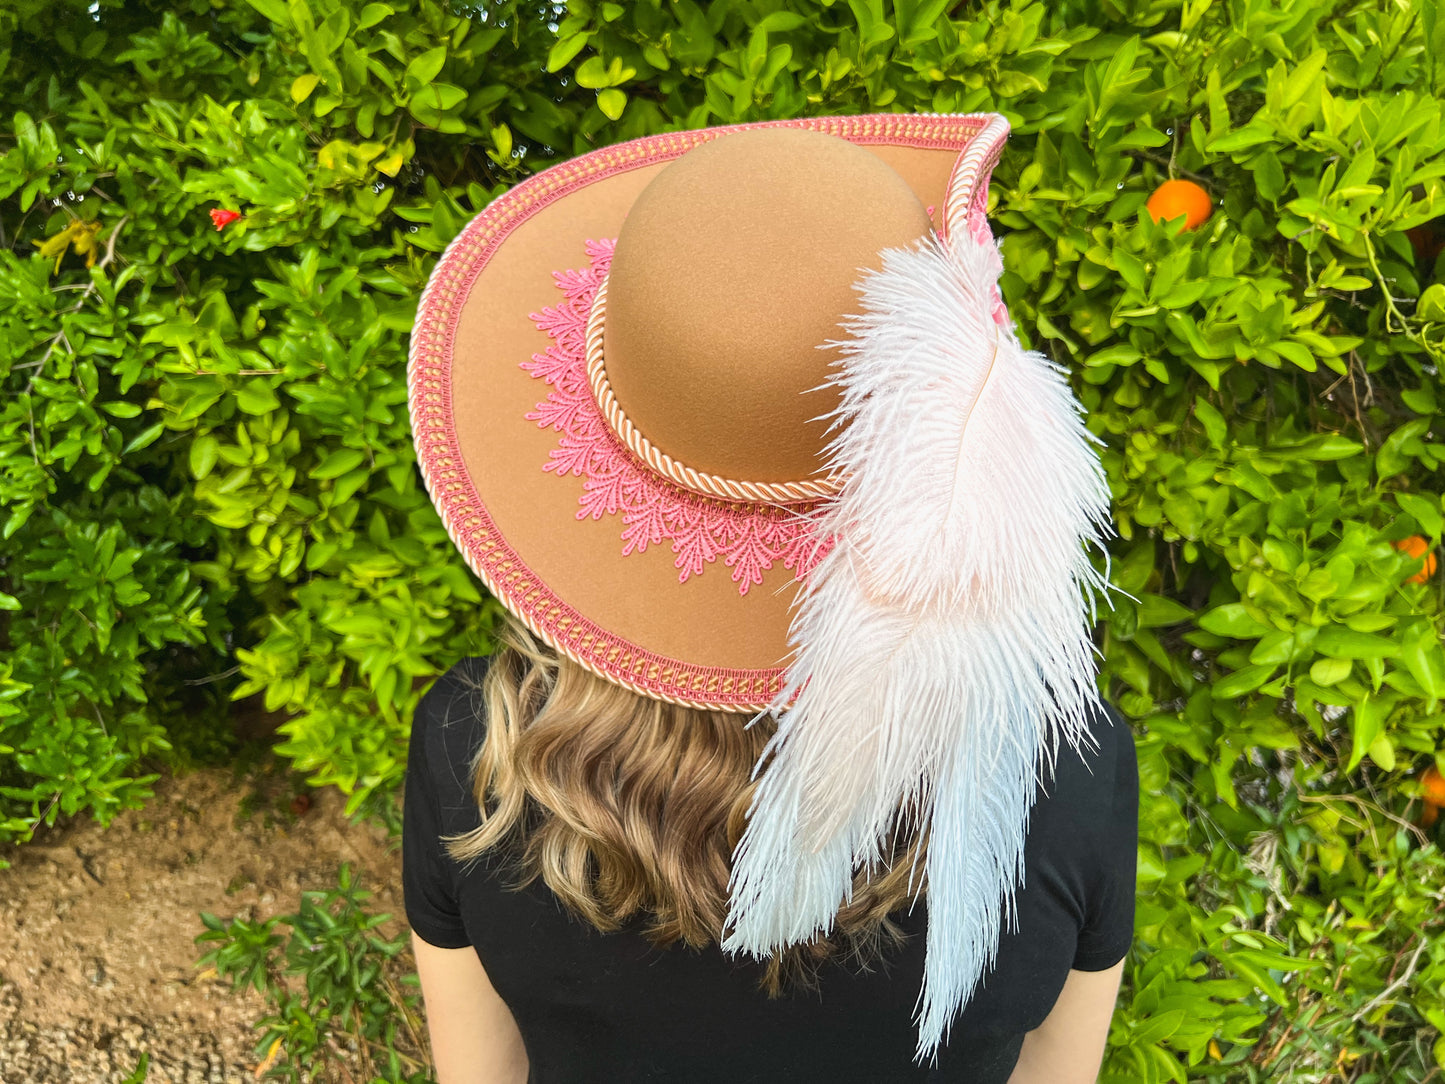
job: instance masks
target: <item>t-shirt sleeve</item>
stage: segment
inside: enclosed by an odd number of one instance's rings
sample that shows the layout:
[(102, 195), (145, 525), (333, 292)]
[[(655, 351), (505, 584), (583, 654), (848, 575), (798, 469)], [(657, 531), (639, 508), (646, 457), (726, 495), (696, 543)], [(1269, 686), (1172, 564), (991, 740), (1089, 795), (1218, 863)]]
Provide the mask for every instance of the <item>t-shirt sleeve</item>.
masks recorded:
[(1101, 745), (1114, 747), (1113, 797), (1110, 817), (1100, 828), (1097, 872), (1085, 911), (1085, 924), (1078, 937), (1073, 969), (1084, 971), (1102, 971), (1114, 966), (1128, 953), (1133, 934), (1137, 859), (1139, 783), (1135, 742), (1127, 721), (1114, 708), (1106, 706), (1107, 722), (1100, 722)]
[(450, 780), (469, 766), (451, 766), (443, 728), (448, 727), (448, 707), (458, 702), (456, 668), (438, 679), (419, 702), (413, 717), (404, 787), (402, 846), (403, 895), (408, 924), (424, 941), (441, 948), (463, 948), (471, 944), (462, 921), (458, 899), (459, 867), (445, 851), (441, 836), (451, 830), (443, 817), (439, 779)]

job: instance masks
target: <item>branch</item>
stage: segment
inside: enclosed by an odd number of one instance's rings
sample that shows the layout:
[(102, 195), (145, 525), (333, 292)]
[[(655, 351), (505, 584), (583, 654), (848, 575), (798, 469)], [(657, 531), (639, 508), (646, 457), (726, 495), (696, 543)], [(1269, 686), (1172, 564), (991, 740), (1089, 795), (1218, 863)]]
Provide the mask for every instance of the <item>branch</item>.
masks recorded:
[(1358, 1022), (1371, 1010), (1408, 982), (1415, 970), (1419, 957), (1429, 942), (1427, 938), (1422, 938), (1416, 948), (1404, 973), (1391, 983), (1374, 998), (1354, 1014), (1351, 1021)]
[[(31, 375), (24, 393), (29, 394), (33, 389), (34, 381), (59, 344), (65, 341), (68, 350), (69, 345), (62, 327), (51, 340), (38, 363), (33, 363), (36, 371)], [(119, 219), (109, 235), (104, 254), (95, 269), (103, 272), (113, 261), (119, 232), (130, 216), (126, 214)], [(75, 304), (61, 313), (61, 318), (80, 310), (96, 288), (96, 280), (92, 277)]]
[[(62, 326), (51, 340), (38, 362), (30, 363), (33, 369), (23, 394), (27, 397), (27, 408), (30, 443), (34, 462), (39, 466), (38, 445), (35, 431), (34, 412), (28, 398), (33, 389), (35, 381), (60, 343), (65, 342), (67, 350), (73, 352), (65, 336), (63, 325), (64, 316), (78, 312), (96, 288), (96, 281), (93, 275), (74, 305), (60, 314)], [(103, 272), (114, 259), (119, 232), (129, 218), (128, 214), (123, 214), (112, 229), (107, 240), (104, 254), (96, 267)]]

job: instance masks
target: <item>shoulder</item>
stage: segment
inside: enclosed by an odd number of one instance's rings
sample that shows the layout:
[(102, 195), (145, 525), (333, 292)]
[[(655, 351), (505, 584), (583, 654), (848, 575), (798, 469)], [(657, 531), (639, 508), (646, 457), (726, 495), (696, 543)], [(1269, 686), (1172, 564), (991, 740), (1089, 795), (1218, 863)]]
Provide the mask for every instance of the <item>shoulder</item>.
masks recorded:
[(437, 678), (420, 699), (413, 716), (408, 769), (408, 786), (420, 786), (435, 792), (448, 832), (462, 830), (456, 822), (475, 816), (475, 805), (471, 791), (472, 762), (486, 732), (481, 688), (489, 660), (485, 657), (465, 657)]
[(1065, 740), (1059, 740), (1052, 767), (1045, 759), (1039, 770), (1039, 802), (1067, 806), (1076, 814), (1086, 810), (1105, 816), (1130, 810), (1137, 804), (1138, 784), (1136, 747), (1132, 728), (1120, 712), (1109, 703), (1101, 701), (1098, 709), (1091, 713), (1085, 738), (1076, 749)]
[(461, 659), (439, 676), (421, 697), (414, 716), (414, 725), (439, 728), (451, 725), (457, 718), (475, 714), (473, 702), (479, 702), (482, 682), (490, 661), (486, 656), (474, 656)]
[(451, 669), (439, 676), (423, 694), (416, 708), (415, 722), (445, 727), (451, 719), (462, 712), (458, 710), (462, 702), (481, 695), (481, 682), (487, 675), (487, 663), (492, 661), (483, 655), (472, 655), (452, 664)]

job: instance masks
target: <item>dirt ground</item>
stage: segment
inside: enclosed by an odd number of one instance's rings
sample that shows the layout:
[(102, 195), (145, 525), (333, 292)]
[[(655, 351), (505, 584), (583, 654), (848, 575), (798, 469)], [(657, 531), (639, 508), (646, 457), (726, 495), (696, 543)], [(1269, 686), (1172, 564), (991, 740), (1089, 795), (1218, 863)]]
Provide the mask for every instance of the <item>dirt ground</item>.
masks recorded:
[[(226, 771), (207, 770), (158, 781), (148, 807), (120, 815), (104, 830), (89, 822), (44, 832), (28, 845), (0, 850), (12, 868), (0, 871), (0, 1084), (118, 1084), (134, 1072), (143, 1050), (151, 1055), (147, 1084), (248, 1084), (255, 1079), (255, 1022), (266, 1008), (254, 991), (231, 992), (229, 984), (197, 969), (199, 912), (260, 918), (297, 909), (301, 890), (334, 887), (337, 868), (344, 862), (360, 871), (375, 910), (402, 915), (399, 855), (380, 826), (351, 824), (343, 814), (344, 796), (330, 789), (309, 792), (309, 800), (258, 793), (255, 782)], [(380, 931), (392, 936), (404, 927), (396, 920)]]

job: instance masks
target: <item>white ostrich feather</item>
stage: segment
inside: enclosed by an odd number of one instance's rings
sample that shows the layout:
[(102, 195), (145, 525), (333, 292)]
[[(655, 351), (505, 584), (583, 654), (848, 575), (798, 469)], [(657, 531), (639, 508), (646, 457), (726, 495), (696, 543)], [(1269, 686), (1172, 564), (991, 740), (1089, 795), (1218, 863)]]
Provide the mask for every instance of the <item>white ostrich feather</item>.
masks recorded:
[(786, 687), (771, 709), (780, 725), (761, 762), (762, 780), (734, 861), (726, 949), (763, 956), (829, 932), (859, 868), (876, 869), (901, 815), (926, 835), (927, 959), (918, 1013), (920, 1061), (937, 1053), (957, 1012), (994, 961), (1001, 929), (1023, 875), (1023, 846), (1041, 758), (1052, 764), (1060, 735), (1075, 746), (1090, 739), (1086, 717), (1097, 698), (1090, 638), (1095, 597), (1106, 585), (1087, 552), (1108, 533), (1108, 489), (1096, 452), (1063, 372), (993, 321), (994, 288), (1001, 266), (996, 248), (958, 228), (947, 242), (931, 236), (912, 249), (885, 252), (882, 268), (860, 281), (861, 314), (850, 321), (831, 383), (842, 391), (828, 450), (832, 469), (846, 479), (838, 498), (815, 514), (816, 537), (837, 540), (810, 576), (790, 629), (794, 653)]

